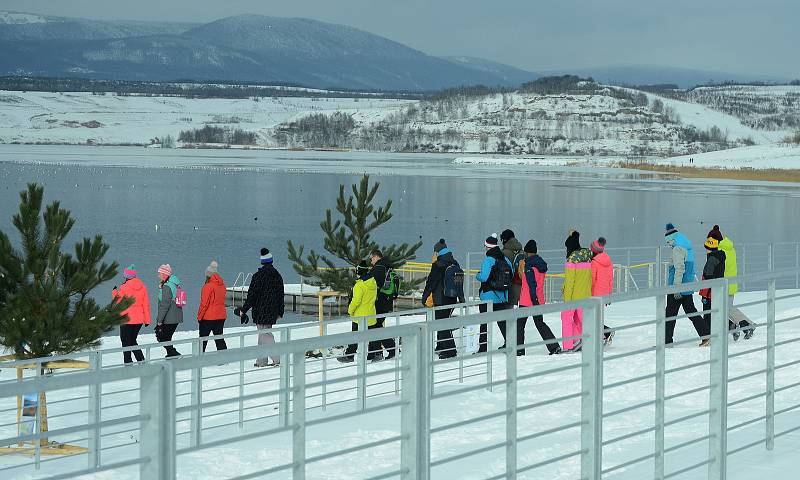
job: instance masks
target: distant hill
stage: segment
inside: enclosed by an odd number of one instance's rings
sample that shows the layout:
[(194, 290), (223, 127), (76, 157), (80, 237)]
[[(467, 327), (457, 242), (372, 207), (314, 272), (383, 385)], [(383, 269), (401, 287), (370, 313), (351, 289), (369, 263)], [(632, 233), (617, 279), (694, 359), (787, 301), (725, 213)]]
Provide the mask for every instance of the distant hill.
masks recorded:
[(507, 84), (516, 86), (534, 80), (540, 76), (539, 74), (504, 64), (476, 57), (462, 56), (448, 56), (443, 58), (458, 65), (482, 72), (490, 73), (499, 77), (504, 80), (504, 84)]
[(682, 88), (689, 88), (699, 85), (711, 83), (764, 81), (769, 82), (784, 82), (788, 79), (757, 74), (742, 74), (708, 71), (683, 68), (656, 66), (650, 65), (623, 65), (619, 66), (608, 66), (589, 68), (565, 69), (557, 71), (545, 72), (541, 74), (560, 74), (565, 73), (594, 78), (598, 82), (615, 85), (639, 85), (674, 84)]
[(489, 61), (480, 66), (474, 61), (469, 64), (431, 56), (380, 36), (349, 27), (306, 19), (245, 15), (226, 18), (202, 25), (160, 23), (104, 22), (4, 12), (0, 15), (0, 75), (13, 74), (53, 76), (79, 76), (108, 79), (170, 80), (179, 79), (293, 83), (314, 87), (393, 90), (431, 90), (460, 85), (514, 86), (531, 76), (509, 73), (517, 69), (498, 64), (488, 69)]

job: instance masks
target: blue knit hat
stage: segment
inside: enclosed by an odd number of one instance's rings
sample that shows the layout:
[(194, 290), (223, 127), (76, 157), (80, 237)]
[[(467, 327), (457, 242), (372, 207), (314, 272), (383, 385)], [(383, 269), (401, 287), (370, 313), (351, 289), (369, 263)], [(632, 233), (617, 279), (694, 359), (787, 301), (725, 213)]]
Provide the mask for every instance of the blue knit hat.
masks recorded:
[(666, 232), (665, 235), (667, 241), (674, 239), (678, 232), (677, 228), (671, 223), (667, 223), (665, 227)]
[(272, 255), (267, 248), (262, 248), (260, 251), (260, 260), (261, 264), (272, 264), (273, 262), (273, 257)]

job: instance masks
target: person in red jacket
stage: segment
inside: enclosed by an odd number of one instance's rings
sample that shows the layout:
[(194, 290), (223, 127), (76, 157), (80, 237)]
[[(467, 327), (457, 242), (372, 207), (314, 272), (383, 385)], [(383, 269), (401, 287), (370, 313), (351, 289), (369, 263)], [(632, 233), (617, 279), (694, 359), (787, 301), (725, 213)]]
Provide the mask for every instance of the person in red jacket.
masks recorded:
[[(600, 237), (593, 242), (590, 247), (592, 254), (591, 268), (592, 272), (592, 296), (610, 296), (613, 292), (614, 269), (612, 261), (609, 256), (604, 250), (606, 243), (605, 237)], [(604, 344), (608, 345), (613, 341), (614, 331), (604, 325)]]
[[(210, 332), (215, 336), (223, 334), (223, 329), (224, 323), (227, 317), (227, 312), (225, 302), (227, 291), (223, 280), (218, 273), (218, 262), (212, 261), (205, 271), (205, 283), (202, 289), (200, 303), (197, 316), (199, 327), (199, 337), (208, 337)], [(228, 349), (224, 338), (218, 338), (214, 340), (215, 342), (217, 351)], [(205, 351), (207, 344), (207, 340), (202, 341), (202, 351)]]
[[(151, 317), (149, 297), (144, 283), (138, 278), (135, 265), (131, 264), (123, 270), (124, 282), (118, 287), (114, 287), (112, 294), (114, 299), (130, 298), (135, 301), (129, 308), (122, 312), (127, 318), (127, 322), (120, 326), (120, 339), (123, 347), (136, 346), (138, 335), (143, 325), (150, 325)], [(145, 360), (143, 353), (139, 348), (132, 351), (138, 363)], [(123, 351), (124, 363), (132, 363), (131, 351)]]

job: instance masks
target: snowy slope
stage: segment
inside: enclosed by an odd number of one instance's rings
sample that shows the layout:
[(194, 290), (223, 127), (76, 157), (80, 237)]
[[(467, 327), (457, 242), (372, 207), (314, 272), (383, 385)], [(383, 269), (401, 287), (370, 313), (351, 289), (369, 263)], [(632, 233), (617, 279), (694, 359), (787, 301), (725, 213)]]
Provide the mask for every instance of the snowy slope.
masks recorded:
[(800, 145), (777, 144), (761, 145), (711, 152), (673, 157), (664, 159), (651, 159), (653, 163), (672, 165), (689, 166), (704, 168), (732, 168), (775, 169), (800, 169)]
[[(397, 469), (400, 452), (397, 442), (366, 450), (357, 446), (397, 435), (399, 411), (395, 408), (309, 428), (307, 450), (311, 457), (354, 446), (355, 453), (308, 465), (308, 478), (327, 480), (350, 480), (376, 476)], [(282, 434), (230, 443), (179, 456), (178, 479), (210, 478), (227, 479), (285, 463), (291, 458), (291, 441), (287, 435)], [(618, 331), (613, 345), (606, 351), (604, 409), (605, 414), (647, 401), (654, 395), (652, 378), (609, 389), (610, 384), (627, 379), (646, 376), (654, 371), (654, 357), (650, 352), (614, 360), (610, 357), (653, 346), (655, 329), (651, 326)], [(554, 433), (518, 443), (519, 467), (578, 450), (580, 436), (578, 428), (560, 430), (556, 427), (577, 421), (580, 409), (578, 398), (519, 412), (518, 436), (555, 429)], [(729, 480), (747, 480), (762, 477), (772, 480), (793, 480), (800, 435), (795, 432), (777, 439), (775, 452), (767, 452), (762, 444), (729, 457)], [(679, 320), (675, 341), (691, 341), (666, 351), (666, 369), (702, 364), (667, 375), (666, 395), (689, 391), (709, 384), (708, 350), (695, 347), (695, 332), (687, 320)], [(205, 410), (204, 414), (220, 413), (204, 420), (206, 442), (269, 429), (276, 425), (274, 395), (247, 402), (244, 430), (236, 428), (238, 413), (221, 413), (232, 408), (228, 405)], [(501, 416), (432, 434), (431, 456), (434, 461), (504, 440), (505, 419)], [(505, 408), (505, 388), (499, 385), (491, 392), (480, 389), (432, 401), (432, 428), (497, 412)], [(503, 449), (496, 449), (433, 468), (432, 479), (478, 480), (504, 473), (505, 463)], [(575, 394), (581, 386), (577, 369), (520, 381), (517, 392), (521, 406)], [(763, 438), (765, 405), (762, 397), (731, 406), (728, 415), (730, 426), (746, 424), (729, 432), (728, 443), (731, 450)], [(743, 377), (729, 384), (729, 403), (764, 391), (764, 374), (746, 375), (764, 369), (764, 350), (730, 359), (729, 377)], [(50, 429), (85, 423), (85, 390), (73, 390), (49, 396)], [(210, 368), (205, 373), (203, 402), (238, 396), (238, 364)], [(655, 439), (651, 433), (608, 444), (604, 449), (604, 470), (651, 453)], [(617, 438), (652, 425), (654, 408), (650, 405), (604, 418), (605, 439)], [(449, 392), (485, 381), (484, 366), (478, 360), (466, 358), (464, 384), (458, 384), (452, 365), (436, 365), (435, 393)], [(606, 309), (606, 322), (612, 328), (652, 320), (655, 306), (651, 299), (613, 304)], [(529, 348), (526, 356), (518, 359), (518, 375), (580, 364), (580, 355), (547, 356), (543, 346)], [(308, 399), (308, 420), (354, 411), (352, 382), (337, 385), (338, 392), (329, 391), (328, 402), (343, 401), (324, 412), (317, 408), (319, 395)], [(670, 448), (708, 434), (707, 416), (701, 415), (665, 428), (666, 447)], [(394, 368), (392, 361), (368, 365), (371, 394), (384, 392), (388, 395), (368, 399), (368, 406), (395, 401), (392, 373), (378, 374)], [(123, 461), (138, 452), (137, 435), (120, 426), (121, 432), (104, 439), (104, 461)], [(708, 392), (704, 390), (666, 401), (667, 422), (708, 409)], [(104, 420), (132, 413), (125, 404), (133, 399), (124, 390), (138, 386), (133, 382), (104, 386)], [(666, 473), (675, 472), (706, 459), (707, 442), (701, 441), (666, 454)], [(576, 456), (552, 466), (527, 471), (518, 478), (563, 480), (579, 478), (580, 462)], [(46, 462), (38, 474), (11, 470), (11, 479), (36, 479), (70, 468), (85, 468), (85, 456)], [(639, 480), (653, 477), (651, 459), (603, 475), (605, 479)], [(247, 394), (275, 389), (276, 369), (248, 370), (246, 380), (268, 382), (253, 385)], [(730, 344), (731, 355), (766, 345), (766, 333), (761, 327), (751, 341)], [(791, 410), (776, 416), (776, 432), (782, 432), (800, 425), (800, 413)], [(800, 321), (779, 324), (775, 334), (778, 342), (800, 338)], [(800, 301), (796, 298), (776, 302), (777, 319), (800, 315)], [(776, 393), (777, 412), (797, 403), (800, 397), (797, 386)], [(776, 388), (800, 382), (800, 370), (795, 367), (776, 370)], [(792, 345), (782, 345), (775, 350), (778, 365), (798, 360), (798, 353)], [(178, 406), (188, 403), (189, 371), (178, 374)], [(89, 478), (123, 480), (139, 478), (137, 470), (129, 468), (119, 472), (93, 475)], [(701, 480), (708, 477), (704, 466), (676, 476), (681, 479)], [(756, 322), (764, 322), (764, 304), (742, 309)], [(328, 381), (354, 374), (354, 364), (344, 369), (328, 370)], [(319, 363), (308, 362), (307, 382), (320, 381)], [(0, 456), (0, 468), (22, 464), (28, 458)], [(505, 378), (504, 360), (498, 357), (493, 365), (493, 379)], [(763, 292), (738, 294), (738, 304), (765, 298)], [(16, 434), (13, 422), (0, 428), (2, 438)], [(559, 316), (550, 314), (544, 319), (559, 333)], [(527, 325), (528, 342), (539, 341), (533, 325)], [(178, 436), (178, 450), (189, 445), (186, 434)], [(13, 372), (0, 371), (0, 381), (13, 380)], [(285, 472), (257, 477), (271, 479), (287, 478)], [(0, 409), (13, 409), (13, 400), (3, 400)], [(118, 339), (108, 337), (103, 346), (118, 346)], [(187, 431), (189, 422), (178, 422), (178, 433)], [(151, 333), (140, 336), (141, 343), (154, 341)], [(304, 335), (317, 335), (313, 323)], [(178, 332), (177, 338), (189, 337), (193, 332)], [(495, 348), (501, 337), (494, 329)], [(782, 291), (777, 298), (796, 291)], [(335, 331), (349, 328), (343, 323)], [(154, 359), (164, 354), (153, 351)], [(122, 360), (109, 358), (109, 364)]]
[(400, 108), (404, 101), (387, 100), (319, 99), (294, 97), (280, 98), (264, 98), (257, 102), (249, 99), (190, 99), (175, 97), (118, 96), (113, 94), (97, 95), (85, 93), (13, 92), (0, 91), (0, 143), (34, 143), (38, 142), (53, 143), (84, 144), (89, 140), (93, 143), (116, 144), (131, 143), (148, 145), (153, 138), (170, 135), (177, 139), (180, 131), (203, 127), (208, 124), (260, 132), (300, 114), (326, 110), (340, 110), (350, 112), (360, 112), (368, 118), (371, 111)]

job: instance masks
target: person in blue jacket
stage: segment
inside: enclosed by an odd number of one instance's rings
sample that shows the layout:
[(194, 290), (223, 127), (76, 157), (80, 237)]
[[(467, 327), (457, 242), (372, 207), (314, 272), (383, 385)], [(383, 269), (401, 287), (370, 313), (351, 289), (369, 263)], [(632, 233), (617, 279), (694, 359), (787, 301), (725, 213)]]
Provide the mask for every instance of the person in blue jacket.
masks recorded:
[[(479, 298), (484, 301), (491, 301), (493, 304), (493, 311), (507, 310), (511, 308), (508, 299), (511, 277), (508, 278), (508, 288), (502, 289), (497, 289), (497, 283), (498, 269), (494, 267), (497, 262), (504, 262), (508, 267), (507, 271), (511, 276), (513, 272), (512, 262), (507, 259), (498, 245), (498, 237), (496, 233), (492, 233), (485, 241), (484, 245), (486, 252), (486, 257), (481, 265), (480, 271), (476, 274), (476, 278), (481, 284)], [(482, 323), (480, 327), (479, 346), (478, 352), (487, 352), (487, 325)], [(482, 304), (478, 307), (481, 313), (485, 313), (488, 309), (486, 304)], [(498, 326), (503, 333), (505, 330), (505, 322), (498, 322)]]
[[(672, 249), (668, 270), (668, 285), (680, 285), (686, 283), (691, 283), (695, 281), (695, 269), (694, 252), (691, 243), (687, 237), (676, 229), (672, 223), (667, 223), (665, 237), (667, 245)], [(702, 338), (710, 334), (710, 327), (702, 316), (698, 314), (694, 304), (692, 291), (684, 291), (667, 296), (666, 307), (666, 318), (674, 317), (678, 314), (680, 307), (689, 316), (698, 335)], [(676, 319), (666, 320), (666, 329), (665, 342), (669, 344), (673, 343), (673, 336), (676, 324)], [(700, 344), (701, 348), (709, 345), (709, 339), (703, 338)]]

